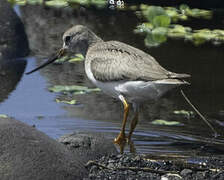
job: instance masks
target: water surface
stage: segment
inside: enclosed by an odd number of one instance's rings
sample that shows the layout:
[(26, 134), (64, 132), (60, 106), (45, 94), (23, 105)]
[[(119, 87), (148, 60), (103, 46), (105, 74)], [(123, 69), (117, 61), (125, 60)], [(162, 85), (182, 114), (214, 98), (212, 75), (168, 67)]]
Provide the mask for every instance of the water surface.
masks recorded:
[[(144, 42), (142, 37), (133, 33), (134, 28), (138, 22), (138, 20), (133, 13), (127, 12), (114, 13), (92, 11), (83, 13), (78, 11), (46, 9), (41, 7), (22, 7), (20, 13), (25, 26), (33, 56), (27, 58), (27, 65), (25, 71), (29, 71), (47, 59), (45, 57), (56, 51), (61, 45), (61, 36), (64, 30), (74, 24), (83, 24), (89, 27), (105, 40), (118, 40), (132, 45), (146, 51), (156, 58), (162, 66), (172, 71), (188, 73), (192, 75), (190, 86), (183, 89), (192, 101), (206, 116), (216, 129), (221, 136), (217, 139), (213, 139), (211, 130), (208, 127), (199, 117), (194, 116), (189, 119), (183, 116), (174, 114), (173, 110), (192, 110), (184, 100), (177, 89), (168, 93), (162, 98), (153, 104), (147, 103), (143, 106), (140, 116), (140, 122), (136, 129), (133, 138), (136, 149), (138, 153), (165, 154), (176, 154), (189, 156), (193, 154), (197, 155), (218, 154), (222, 153), (223, 145), (223, 122), (224, 118), (223, 113), (224, 85), (223, 81), (224, 73), (223, 69), (224, 65), (224, 55), (223, 46), (215, 46), (211, 44), (205, 44), (199, 47), (195, 46), (189, 42), (185, 42), (178, 40), (170, 40), (159, 47), (149, 49), (144, 46)], [(75, 64), (52, 65), (40, 71), (27, 76), (23, 75), (13, 90), (9, 90), (7, 98), (2, 101), (0, 105), (0, 113), (9, 115), (28, 124), (37, 126), (36, 128), (54, 138), (57, 138), (66, 133), (70, 133), (74, 131), (82, 131), (103, 132), (111, 142), (118, 133), (121, 125), (122, 111), (122, 106), (120, 102), (109, 97), (100, 92), (74, 96), (79, 103), (78, 105), (68, 105), (61, 103), (56, 103), (55, 99), (61, 95), (49, 92), (48, 88), (54, 85), (71, 85), (73, 84), (94, 87), (84, 74), (83, 62), (78, 62)], [(177, 121), (181, 123), (176, 126), (154, 125), (150, 122), (157, 119), (161, 119), (169, 121)], [(199, 19), (194, 25), (196, 27), (201, 25)], [(214, 23), (212, 28), (216, 28)]]

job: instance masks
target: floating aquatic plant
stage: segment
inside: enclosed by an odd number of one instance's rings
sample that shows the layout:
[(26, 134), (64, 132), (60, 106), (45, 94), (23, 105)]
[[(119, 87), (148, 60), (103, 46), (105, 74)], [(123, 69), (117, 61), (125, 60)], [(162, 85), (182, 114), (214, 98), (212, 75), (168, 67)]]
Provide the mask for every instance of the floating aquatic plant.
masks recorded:
[(80, 61), (84, 61), (84, 56), (81, 54), (76, 54), (73, 56), (64, 56), (56, 60), (55, 63), (62, 63), (66, 61), (70, 62), (71, 63), (79, 62)]
[(46, 6), (55, 7), (65, 7), (71, 5), (80, 5), (88, 7), (90, 6), (94, 6), (98, 8), (104, 8), (106, 6), (107, 2), (108, 1), (102, 0), (45, 0), (47, 1), (43, 0), (7, 0), (11, 3), (20, 5), (33, 4), (45, 4)]
[(154, 28), (153, 26), (148, 23), (144, 23), (136, 27), (135, 33), (145, 33), (146, 35), (145, 42), (146, 46), (152, 47), (153, 46), (157, 46), (166, 41), (167, 37), (170, 38), (182, 39), (193, 42), (196, 45), (200, 45), (206, 42), (211, 42), (214, 44), (219, 44), (224, 43), (224, 30), (217, 29), (217, 30), (204, 29), (198, 30), (192, 30), (191, 28), (176, 24), (171, 24), (168, 28), (164, 27), (158, 28), (159, 27)]
[(183, 26), (178, 24), (173, 24), (180, 20), (182, 21), (189, 20), (189, 18), (201, 18), (208, 19), (212, 18), (212, 11), (207, 10), (195, 9), (191, 9), (186, 5), (182, 5), (178, 8), (170, 7), (161, 8), (163, 7), (156, 6), (140, 5), (141, 14), (147, 21), (138, 26), (135, 30), (136, 33), (142, 33), (146, 34), (145, 42), (146, 46), (152, 47), (153, 46), (157, 46), (164, 42), (169, 38), (179, 38), (193, 42), (196, 45), (200, 45), (206, 42), (211, 42), (214, 44), (219, 44), (224, 42), (224, 30), (219, 29), (217, 30), (202, 29), (200, 30), (192, 30), (192, 28)]
[(215, 30), (205, 29), (196, 30), (192, 30), (192, 28), (183, 26), (178, 24), (172, 24), (180, 20), (188, 20), (190, 17), (195, 18), (199, 18), (210, 19), (212, 16), (212, 11), (197, 9), (191, 9), (186, 5), (180, 5), (179, 9), (171, 7), (161, 8), (163, 7), (153, 6), (141, 5), (140, 8), (142, 11), (142, 16), (144, 16), (147, 21), (138, 26), (135, 30), (136, 33), (142, 33), (146, 34), (145, 42), (146, 46), (152, 47), (153, 46), (157, 46), (164, 42), (169, 38), (180, 38), (192, 42), (196, 45), (200, 45), (206, 42), (211, 42), (214, 44), (220, 44), (224, 42), (224, 30), (219, 29)]
[(68, 86), (56, 85), (54, 86), (49, 88), (49, 91), (54, 92), (56, 92), (66, 94), (73, 94), (75, 95), (80, 94), (84, 94), (92, 92), (97, 92), (101, 90), (98, 88), (89, 88), (84, 86), (80, 86), (74, 85)]
[(67, 104), (74, 105), (78, 102), (77, 101), (73, 99), (73, 100), (68, 101), (64, 100), (56, 99), (55, 101), (58, 103), (63, 103)]
[(187, 117), (188, 119), (192, 117), (193, 115), (194, 117), (194, 112), (193, 111), (181, 110), (177, 110), (173, 111), (174, 114), (181, 115)]
[(155, 17), (162, 15), (167, 16), (170, 18), (171, 18), (172, 22), (177, 22), (178, 20), (185, 21), (190, 19), (188, 18), (196, 18), (211, 19), (213, 14), (212, 11), (208, 10), (198, 9), (194, 8), (192, 9), (188, 6), (184, 4), (180, 5), (179, 8), (171, 7), (150, 6), (149, 5), (142, 4), (140, 7), (140, 14), (138, 10), (137, 13), (140, 16), (142, 16), (150, 22), (152, 22)]
[(160, 119), (158, 119), (153, 121), (152, 120), (151, 124), (158, 125), (175, 126), (180, 125), (181, 125), (181, 123), (177, 121), (168, 121)]
[(0, 118), (7, 118), (9, 117), (5, 114), (0, 114)]
[(84, 56), (81, 54), (76, 54), (75, 56), (76, 57), (70, 58), (68, 62), (73, 63), (79, 61), (84, 61)]

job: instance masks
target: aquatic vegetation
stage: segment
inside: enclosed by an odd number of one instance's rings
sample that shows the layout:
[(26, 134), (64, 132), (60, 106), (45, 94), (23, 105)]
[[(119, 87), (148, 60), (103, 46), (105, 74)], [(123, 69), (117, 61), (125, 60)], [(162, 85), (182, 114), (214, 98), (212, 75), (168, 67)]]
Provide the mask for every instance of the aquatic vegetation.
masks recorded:
[[(62, 0), (49, 0), (51, 1), (46, 1), (44, 4), (48, 6), (55, 7), (65, 7), (69, 5), (70, 4), (66, 1)], [(26, 3), (31, 3), (29, 1)]]
[[(192, 42), (196, 46), (200, 45), (206, 42), (210, 42), (216, 45), (224, 42), (224, 30), (218, 29), (217, 30), (203, 29), (195, 30), (190, 27), (186, 27), (176, 23), (180, 23), (183, 21), (188, 21), (194, 18), (199, 19), (203, 19), (210, 20), (213, 16), (213, 12), (210, 10), (199, 9), (195, 8), (191, 8), (187, 5), (183, 4), (178, 7), (168, 7), (152, 6), (143, 4), (139, 5), (131, 5), (125, 4), (124, 8), (118, 8), (118, 10), (130, 10), (135, 12), (137, 16), (145, 21), (136, 27), (134, 31), (136, 33), (145, 34), (145, 45), (149, 47), (158, 46), (162, 43), (166, 42), (168, 38), (175, 39), (181, 39)], [(107, 8), (109, 1), (105, 0), (7, 0), (14, 4), (24, 5), (27, 4), (43, 4), (47, 6), (56, 7), (74, 7), (84, 6), (86, 7)], [(73, 62), (79, 61), (83, 58), (75, 58), (68, 61)], [(63, 62), (66, 58), (65, 56), (64, 59), (59, 60), (56, 62)]]
[(75, 56), (76, 57), (70, 58), (68, 62), (73, 63), (79, 61), (84, 61), (84, 56), (81, 54), (76, 54)]
[(196, 8), (192, 9), (188, 6), (184, 4), (180, 5), (179, 8), (171, 7), (150, 6), (148, 5), (142, 4), (140, 7), (140, 11), (137, 11), (137, 15), (143, 17), (149, 21), (150, 22), (152, 22), (154, 18), (161, 15), (169, 17), (172, 21), (173, 22), (190, 20), (188, 19), (192, 18), (196, 18), (211, 19), (213, 15), (212, 11), (209, 10), (197, 9)]
[(67, 61), (71, 63), (79, 62), (80, 61), (84, 61), (84, 56), (81, 54), (76, 54), (73, 56), (64, 56), (56, 60), (55, 63), (63, 63)]
[(194, 30), (190, 27), (186, 27), (182, 25), (178, 24), (173, 24), (179, 21), (183, 21), (190, 20), (190, 18), (197, 18), (212, 19), (212, 11), (207, 10), (195, 9), (191, 9), (186, 5), (181, 5), (178, 9), (173, 7), (166, 7), (164, 8), (157, 6), (140, 5), (141, 13), (137, 12), (138, 16), (143, 16), (147, 22), (143, 22), (142, 24), (138, 25), (134, 32), (143, 34), (142, 33), (146, 35), (145, 42), (146, 46), (150, 47), (159, 45), (167, 40), (167, 38), (177, 38), (192, 42), (196, 45), (200, 45), (206, 42), (211, 42), (214, 44), (219, 44), (224, 42), (224, 30), (219, 29), (215, 30), (206, 29)]
[(84, 94), (94, 92), (98, 92), (101, 90), (98, 88), (90, 88), (83, 86), (74, 85), (68, 86), (56, 85), (54, 86), (49, 88), (49, 91), (54, 92), (66, 94), (71, 94), (75, 95), (80, 94)]
[(183, 116), (188, 118), (189, 119), (194, 116), (194, 112), (193, 111), (181, 110), (177, 110), (173, 111), (174, 114)]
[(158, 119), (153, 121), (152, 120), (151, 124), (155, 125), (159, 125), (174, 126), (181, 125), (181, 123), (177, 121), (168, 121), (160, 119)]
[(5, 114), (0, 114), (0, 118), (7, 118), (9, 117)]
[(93, 6), (99, 8), (103, 8), (107, 5), (107, 1), (103, 0), (47, 0), (49, 1), (41, 0), (7, 0), (11, 3), (20, 5), (33, 4), (43, 4), (47, 6), (54, 7), (63, 7), (76, 5), (80, 5), (88, 7)]
[(55, 101), (58, 103), (63, 103), (67, 104), (74, 105), (78, 102), (77, 101), (73, 99), (74, 100), (69, 101), (57, 99)]
[(22, 6), (23, 5), (29, 4), (33, 5), (37, 4), (41, 4), (45, 1), (43, 0), (9, 0), (7, 1), (13, 4), (17, 4)]

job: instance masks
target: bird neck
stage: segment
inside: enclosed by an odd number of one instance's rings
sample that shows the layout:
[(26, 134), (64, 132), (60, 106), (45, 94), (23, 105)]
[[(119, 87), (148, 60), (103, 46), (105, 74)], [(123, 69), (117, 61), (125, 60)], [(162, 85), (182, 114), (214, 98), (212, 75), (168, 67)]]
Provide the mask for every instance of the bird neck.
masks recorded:
[(88, 48), (89, 48), (95, 45), (96, 43), (103, 42), (103, 40), (95, 34), (92, 32), (89, 34), (88, 41)]

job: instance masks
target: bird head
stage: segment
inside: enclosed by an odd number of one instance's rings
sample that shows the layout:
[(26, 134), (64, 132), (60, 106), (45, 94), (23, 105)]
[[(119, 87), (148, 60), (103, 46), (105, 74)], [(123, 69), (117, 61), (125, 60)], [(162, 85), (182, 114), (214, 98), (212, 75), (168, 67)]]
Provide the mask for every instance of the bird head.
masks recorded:
[(86, 27), (81, 25), (77, 25), (75, 26), (74, 26), (65, 32), (63, 36), (63, 49), (65, 49), (67, 53), (71, 54), (80, 53), (84, 55), (85, 57), (88, 48), (93, 42), (97, 36), (90, 30)]
[(58, 51), (56, 55), (50, 58), (44, 63), (38, 67), (26, 73), (26, 74), (30, 74), (52, 63), (63, 56), (67, 54), (68, 55), (73, 55), (77, 53), (80, 53), (84, 55), (85, 56), (89, 47), (95, 43), (102, 40), (90, 30), (86, 27), (81, 25), (76, 25), (66, 31), (63, 36), (63, 47)]

